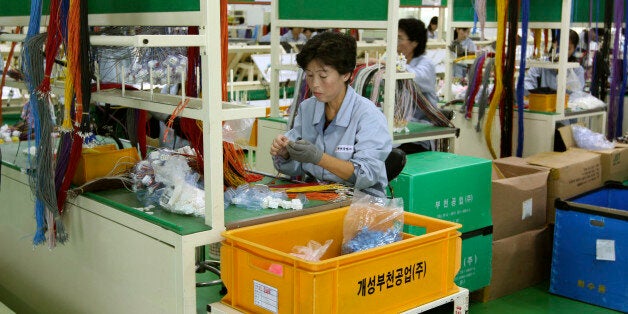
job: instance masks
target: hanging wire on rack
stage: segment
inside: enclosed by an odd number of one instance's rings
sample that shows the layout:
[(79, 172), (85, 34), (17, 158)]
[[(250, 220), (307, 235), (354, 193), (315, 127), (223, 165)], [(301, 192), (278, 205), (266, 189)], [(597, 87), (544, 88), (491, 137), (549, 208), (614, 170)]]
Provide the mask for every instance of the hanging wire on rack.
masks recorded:
[[(475, 0), (474, 9), (475, 7), (475, 15), (480, 25), (480, 28), (481, 40), (485, 40), (485, 35), (486, 13), (486, 0)], [(475, 27), (475, 20), (474, 22), (474, 29)]]
[(44, 77), (42, 82), (38, 87), (38, 92), (42, 94), (43, 97), (48, 98), (50, 97), (51, 83), (51, 76), (56, 57), (62, 42), (62, 37), (60, 24), (61, 4), (61, 0), (51, 0), (49, 6), (50, 12), (49, 21), (47, 29), (48, 37), (46, 41), (44, 50), (45, 54), (45, 62)]
[(532, 29), (533, 37), (533, 46), (532, 59), (538, 59), (542, 56), (541, 49), (542, 29)]
[[(624, 0), (614, 0), (614, 15), (613, 22), (615, 30), (615, 34), (613, 48), (612, 52), (613, 54), (611, 61), (612, 63), (610, 67), (612, 69), (610, 87), (610, 93), (608, 109), (607, 135), (608, 139), (613, 139), (622, 135), (620, 120), (618, 116), (620, 104), (623, 106), (624, 94), (620, 94), (622, 81), (625, 81), (626, 72), (623, 72), (622, 60), (619, 56), (620, 51), (619, 46), (620, 38), (622, 35), (621, 31), (622, 27), (622, 17), (624, 9)], [(612, 1), (607, 0), (607, 4)]]
[[(604, 13), (604, 32), (602, 36), (603, 37), (601, 46), (599, 50), (595, 55), (594, 59), (593, 76), (590, 89), (592, 95), (600, 99), (606, 99), (607, 93), (607, 84), (610, 74), (610, 70), (609, 66), (610, 62), (610, 56), (611, 29), (613, 14), (613, 1), (606, 1)], [(611, 128), (607, 123), (607, 131)], [(607, 118), (611, 118), (610, 113)]]
[[(625, 98), (622, 95), (626, 95), (627, 89), (627, 84), (628, 78), (625, 77), (628, 72), (628, 5), (624, 4), (624, 35), (623, 58), (623, 62), (622, 73), (624, 73), (622, 84), (619, 95), (620, 95), (617, 116), (617, 125), (622, 127), (623, 123)], [(624, 134), (619, 134), (619, 138)], [(621, 132), (621, 128), (619, 128), (619, 132)]]
[(489, 94), (489, 86), (491, 75), (493, 74), (495, 67), (495, 63), (494, 54), (485, 62), (484, 73), (482, 79), (482, 90), (479, 98), (477, 102), (478, 104), (478, 120), (476, 126), (476, 131), (479, 132), (481, 131), (481, 127), (486, 110), (487, 106), (488, 107), (494, 91), (494, 88)]
[(515, 94), (514, 87), (515, 60), (517, 41), (517, 35), (519, 12), (519, 1), (512, 1), (508, 7), (508, 40), (506, 58), (503, 79), (504, 92), (499, 111), (501, 128), (500, 145), (500, 157), (508, 157), (512, 155), (513, 137), (513, 124), (514, 94)]
[[(523, 154), (524, 136), (524, 123), (523, 119), (524, 113), (524, 84), (526, 64), (527, 52), (528, 26), (530, 11), (530, 0), (522, 0), (521, 13), (521, 25), (522, 30), (521, 41), (521, 48), (519, 68), (519, 75), (517, 80), (516, 97), (518, 116), (518, 132), (516, 156), (521, 158)], [(535, 33), (535, 46), (536, 44), (536, 31)]]
[[(87, 24), (87, 0), (70, 0), (68, 8), (66, 54), (68, 74), (66, 78), (65, 103), (66, 110), (69, 105), (72, 109), (69, 114), (71, 115), (64, 117), (70, 121), (75, 120), (71, 125), (72, 131), (72, 137), (70, 153), (67, 157), (67, 165), (61, 185), (57, 192), (58, 198), (58, 207), (60, 211), (63, 211), (68, 190), (77, 168), (79, 159), (82, 152), (83, 141), (81, 125), (83, 114), (84, 89), (83, 86), (83, 76), (88, 76), (88, 73), (84, 73), (84, 67), (89, 67), (89, 62), (81, 59), (88, 58), (88, 54), (82, 55), (81, 45), (89, 45), (89, 42), (82, 42), (81, 38), (87, 34), (80, 34), (82, 28)], [(91, 83), (88, 86), (88, 96), (91, 92)], [(70, 83), (71, 91), (68, 90), (68, 83)], [(91, 80), (91, 74), (88, 79)]]
[[(6, 81), (6, 76), (7, 74), (12, 61), (15, 48), (17, 44), (14, 40), (11, 44), (11, 46), (9, 52), (7, 56), (7, 62), (5, 63), (3, 72), (2, 77), (0, 83), (0, 92), (3, 91)], [(0, 97), (0, 125), (3, 125), (2, 107), (3, 103), (2, 101), (2, 97)], [(14, 32), (15, 33), (17, 34), (21, 33), (21, 27), (17, 26)]]
[(491, 134), (492, 126), (495, 113), (498, 106), (501, 101), (503, 88), (503, 60), (506, 29), (506, 19), (508, 4), (508, 0), (497, 0), (497, 9), (498, 31), (496, 43), (495, 70), (495, 82), (494, 93), (489, 106), (488, 115), (486, 119), (485, 130), (484, 134), (486, 143), (490, 153), (493, 158), (496, 158), (496, 154), (493, 148)]
[[(55, 248), (57, 241), (64, 243), (68, 237), (57, 208), (58, 201), (55, 186), (54, 173), (54, 157), (52, 135), (54, 128), (54, 119), (52, 110), (48, 102), (49, 98), (38, 92), (38, 88), (44, 80), (44, 54), (41, 50), (47, 37), (47, 33), (39, 34), (42, 5), (41, 1), (32, 1), (29, 28), (24, 45), (24, 54), (22, 60), (22, 69), (25, 74), (26, 83), (31, 97), (28, 105), (32, 116), (33, 130), (35, 134), (35, 144), (36, 150), (34, 164), (31, 159), (30, 185), (36, 198), (35, 212), (37, 227), (36, 235), (33, 241), (35, 245), (43, 243), (47, 240), (50, 249)], [(43, 232), (47, 232), (47, 237)]]

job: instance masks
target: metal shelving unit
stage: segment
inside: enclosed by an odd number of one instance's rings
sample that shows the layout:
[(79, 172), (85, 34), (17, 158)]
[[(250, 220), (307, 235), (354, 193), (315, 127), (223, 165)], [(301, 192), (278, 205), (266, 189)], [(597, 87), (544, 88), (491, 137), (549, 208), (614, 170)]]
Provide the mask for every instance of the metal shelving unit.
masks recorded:
[[(577, 63), (567, 62), (567, 55), (569, 39), (569, 31), (571, 23), (572, 0), (563, 0), (551, 3), (552, 7), (548, 8), (546, 0), (531, 0), (531, 7), (533, 11), (530, 17), (529, 28), (556, 28), (561, 30), (561, 36), (559, 42), (559, 61), (554, 63), (528, 60), (527, 65), (537, 67), (558, 69), (557, 84), (556, 112), (540, 112), (524, 111), (524, 128), (525, 132), (523, 156), (529, 156), (540, 152), (553, 151), (554, 135), (554, 130), (557, 122), (578, 118), (588, 119), (590, 128), (596, 132), (605, 133), (606, 113), (605, 109), (582, 112), (566, 112), (564, 106), (559, 104), (565, 104), (567, 69), (577, 67)], [(463, 17), (459, 6), (468, 5), (462, 0), (448, 0), (448, 19), (447, 24), (450, 29), (457, 27), (473, 27), (473, 18)], [(496, 0), (488, 0), (486, 28), (498, 28), (495, 19)], [(450, 86), (452, 81), (452, 57), (449, 53), (446, 60), (445, 86)], [(460, 143), (461, 151), (466, 152), (465, 146), (473, 147), (486, 144), (482, 142), (474, 142)], [(472, 126), (458, 125), (462, 132), (475, 132)], [(451, 90), (447, 89), (444, 98), (448, 101), (452, 99)], [(454, 32), (450, 31), (447, 34), (447, 43), (452, 42)]]
[[(3, 284), (9, 284), (19, 291), (30, 282), (30, 277), (22, 274), (32, 273), (39, 278), (46, 277), (52, 272), (61, 279), (56, 284), (38, 283), (40, 294), (53, 294), (55, 290), (73, 291), (61, 307), (49, 298), (30, 299), (30, 295), (19, 295), (35, 308), (64, 308), (83, 309), (103, 302), (102, 289), (109, 291), (117, 285), (119, 292), (105, 294), (117, 299), (117, 303), (104, 305), (111, 311), (138, 309), (172, 313), (196, 313), (195, 247), (222, 241), (221, 232), (225, 230), (223, 188), (222, 123), (226, 120), (266, 116), (265, 108), (251, 107), (222, 101), (220, 11), (220, 1), (187, 0), (178, 2), (175, 7), (162, 0), (150, 0), (140, 3), (117, 0), (90, 3), (89, 26), (178, 26), (199, 25), (199, 35), (153, 36), (96, 36), (91, 38), (92, 45), (108, 45), (141, 47), (186, 46), (200, 46), (202, 87), (203, 97), (191, 99), (182, 116), (203, 121), (205, 207), (205, 227), (195, 229), (189, 233), (172, 231), (157, 225), (149, 219), (142, 219), (110, 206), (82, 196), (71, 202), (63, 220), (70, 221), (71, 240), (63, 249), (45, 257), (47, 268), (37, 268), (27, 253), (20, 250), (26, 243), (9, 237), (1, 242), (15, 252), (14, 256), (23, 259), (24, 263), (14, 264), (13, 275), (3, 278)], [(140, 91), (100, 90), (92, 94), (92, 101), (109, 103), (127, 107), (171, 114), (181, 97)], [(0, 0), (0, 26), (28, 26), (29, 2)], [(14, 221), (16, 225), (30, 226), (32, 215), (11, 215), (12, 211), (30, 213), (32, 206), (27, 193), (11, 193), (6, 201), (14, 206), (6, 214), (21, 221)], [(28, 190), (28, 179), (25, 174), (10, 169), (1, 173), (13, 184), (9, 190)], [(85, 243), (98, 244), (98, 253), (92, 253), (83, 247)], [(23, 40), (24, 36), (1, 35), (0, 40)], [(56, 82), (53, 86), (53, 93), (63, 93), (63, 84)], [(22, 82), (8, 82), (7, 86), (25, 88)], [(141, 281), (138, 276), (154, 276), (155, 279)], [(42, 27), (47, 26), (48, 16), (42, 16)], [(122, 277), (117, 273), (122, 269), (129, 274)], [(80, 274), (82, 279), (77, 284), (73, 278)], [(97, 237), (107, 237), (110, 241), (98, 241)], [(96, 268), (99, 272), (86, 272), (82, 270)], [(110, 257), (106, 252), (119, 252)]]
[[(271, 101), (270, 117), (279, 117), (279, 111), (278, 102), (280, 89), (278, 80), (279, 70), (285, 68), (280, 62), (280, 58), (279, 31), (281, 27), (289, 27), (294, 26), (316, 28), (335, 28), (386, 29), (386, 51), (395, 51), (386, 55), (386, 64), (395, 64), (397, 47), (397, 23), (399, 15), (400, 0), (379, 0), (372, 4), (362, 12), (348, 12), (342, 8), (363, 6), (362, 2), (349, 0), (333, 1), (333, 5), (326, 6), (320, 3), (320, 7), (325, 7), (325, 11), (308, 12), (301, 10), (289, 10), (297, 5), (291, 3), (282, 7), (287, 2), (293, 1), (272, 1), (271, 20), (272, 29), (271, 36), (271, 87), (270, 91)], [(413, 79), (413, 73), (400, 73), (396, 71), (386, 71), (384, 78), (384, 98), (383, 111), (388, 123), (388, 128), (394, 143), (399, 144), (406, 142), (433, 139), (433, 134), (426, 137), (422, 134), (393, 134), (393, 120), (395, 97), (396, 80), (403, 79)], [(456, 130), (452, 128), (447, 128), (435, 138), (448, 138), (455, 139)]]

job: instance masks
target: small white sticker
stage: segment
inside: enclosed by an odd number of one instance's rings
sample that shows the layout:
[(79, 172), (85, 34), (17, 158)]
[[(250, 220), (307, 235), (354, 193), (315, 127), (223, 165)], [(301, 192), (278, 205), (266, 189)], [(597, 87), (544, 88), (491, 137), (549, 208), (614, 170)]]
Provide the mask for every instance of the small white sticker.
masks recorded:
[(278, 289), (260, 282), (254, 280), (254, 304), (265, 309), (274, 313), (278, 313)]
[(354, 151), (354, 146), (352, 145), (338, 145), (335, 150), (335, 153), (353, 153)]
[(520, 219), (524, 220), (532, 216), (533, 201), (532, 198), (531, 198), (522, 202), (522, 218)]
[(596, 259), (599, 260), (614, 261), (616, 260), (615, 255), (615, 241), (613, 240), (609, 240), (597, 239), (596, 244)]

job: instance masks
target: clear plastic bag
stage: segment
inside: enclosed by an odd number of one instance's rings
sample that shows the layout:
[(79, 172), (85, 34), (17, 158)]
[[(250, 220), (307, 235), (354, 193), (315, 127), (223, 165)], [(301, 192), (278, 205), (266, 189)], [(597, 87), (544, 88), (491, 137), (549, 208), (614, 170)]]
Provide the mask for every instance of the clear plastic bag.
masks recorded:
[(293, 247), (291, 255), (304, 259), (308, 261), (314, 261), (312, 262), (320, 261), (320, 259), (325, 253), (333, 241), (331, 238), (322, 245), (316, 241), (312, 240), (308, 242), (307, 246), (295, 246)]
[(391, 243), (401, 240), (402, 236), (403, 220), (403, 200), (399, 198), (390, 199), (369, 195), (362, 192), (356, 191), (349, 209), (344, 219), (343, 228), (343, 233), (342, 254), (346, 254), (364, 250)]
[(177, 152), (166, 149), (160, 149), (150, 153), (146, 159), (136, 164), (131, 175), (133, 182), (133, 190), (140, 201), (146, 206), (158, 204), (165, 209), (175, 213), (198, 216), (204, 216), (204, 209), (205, 203), (203, 190), (199, 186), (200, 174), (194, 171), (188, 164), (188, 159)]
[(247, 146), (249, 143), (249, 141), (255, 119), (253, 118), (246, 118), (244, 119), (230, 120), (223, 122), (223, 141), (229, 142), (243, 146)]
[(575, 72), (574, 69), (568, 69), (567, 71), (566, 84), (566, 89), (569, 91), (573, 92), (582, 91), (584, 86), (583, 87), (582, 83)]
[(590, 150), (601, 150), (612, 149), (615, 147), (615, 143), (607, 140), (603, 134), (598, 133), (594, 132), (589, 129), (585, 127), (580, 125), (575, 124), (571, 126), (574, 140), (579, 148), (582, 148)]
[(598, 108), (602, 108), (606, 106), (604, 102), (588, 93), (581, 91), (576, 91), (569, 94), (568, 107), (575, 111), (588, 110)]
[[(225, 198), (225, 205), (233, 204), (238, 207), (245, 208), (251, 210), (260, 210), (264, 208), (273, 208), (275, 209), (279, 207), (287, 208), (287, 206), (282, 206), (284, 201), (292, 203), (284, 191), (278, 192), (271, 191), (267, 185), (256, 185), (244, 184), (239, 186), (235, 189), (231, 188), (227, 189), (224, 194)], [(270, 199), (272, 199), (271, 204), (268, 204)]]

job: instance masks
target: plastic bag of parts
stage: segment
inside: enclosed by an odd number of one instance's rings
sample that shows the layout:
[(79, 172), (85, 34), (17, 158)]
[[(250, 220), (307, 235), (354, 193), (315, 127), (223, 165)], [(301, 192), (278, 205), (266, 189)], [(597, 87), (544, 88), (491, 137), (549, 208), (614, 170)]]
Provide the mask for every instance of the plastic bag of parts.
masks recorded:
[(369, 195), (362, 192), (356, 191), (349, 209), (344, 219), (343, 226), (343, 233), (342, 254), (346, 254), (360, 251), (395, 242), (402, 239), (403, 217), (403, 200), (399, 198), (390, 199)]
[(276, 209), (280, 207), (286, 209), (302, 209), (304, 203), (304, 195), (291, 200), (284, 191), (271, 191), (267, 185), (254, 185), (244, 184), (239, 186), (235, 189), (229, 188), (224, 192), (225, 208), (232, 204), (238, 207), (245, 208), (249, 210), (260, 210), (266, 208)]
[(606, 104), (604, 102), (588, 93), (581, 91), (576, 91), (569, 94), (568, 107), (574, 111), (591, 110), (591, 109), (602, 108), (606, 107)]
[(307, 246), (295, 246), (293, 247), (291, 255), (301, 258), (308, 261), (315, 262), (320, 261), (321, 258), (325, 253), (333, 241), (332, 239), (328, 239), (325, 243), (321, 245), (321, 244), (314, 240), (310, 240), (307, 244)]
[(579, 148), (591, 150), (601, 150), (612, 149), (615, 147), (615, 143), (608, 141), (603, 134), (598, 133), (594, 132), (587, 128), (583, 126), (574, 124), (572, 127), (572, 131), (574, 140)]
[(567, 70), (566, 83), (566, 89), (573, 92), (578, 91), (582, 91), (584, 87), (577, 74), (576, 74), (574, 69), (569, 69)]
[(224, 122), (223, 127), (223, 140), (229, 142), (243, 146), (248, 146), (252, 130), (253, 125), (255, 120), (254, 118), (248, 118), (244, 119), (230, 120)]
[(165, 209), (176, 213), (200, 216), (204, 216), (204, 193), (199, 184), (200, 175), (191, 169), (188, 163), (188, 158), (177, 152), (165, 149), (160, 149), (150, 153), (148, 157), (136, 164), (131, 175), (133, 182), (133, 190), (136, 194), (139, 200), (146, 206), (159, 204)]
[(203, 190), (194, 185), (187, 182), (181, 178), (178, 178), (179, 183), (175, 183), (174, 188), (165, 189), (159, 200), (159, 204), (165, 209), (172, 212), (180, 214), (197, 216), (198, 217), (204, 217), (205, 213), (205, 195)]

